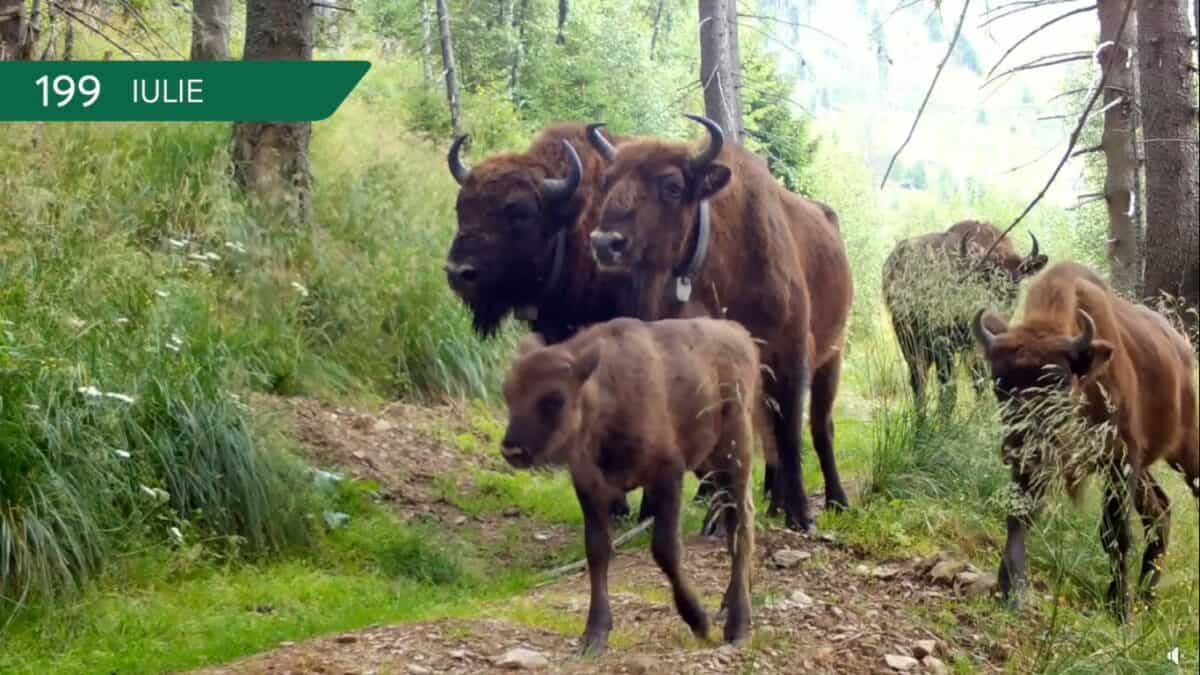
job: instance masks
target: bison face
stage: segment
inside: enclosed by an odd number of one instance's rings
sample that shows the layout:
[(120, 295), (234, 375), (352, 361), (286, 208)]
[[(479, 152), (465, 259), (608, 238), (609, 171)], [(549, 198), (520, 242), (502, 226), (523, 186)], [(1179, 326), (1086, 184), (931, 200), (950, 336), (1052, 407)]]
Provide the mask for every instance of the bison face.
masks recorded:
[(535, 337), (522, 342), (521, 354), (509, 373), (503, 391), (509, 414), (508, 424), (501, 444), (501, 453), (510, 465), (519, 468), (566, 463), (569, 459), (568, 453), (575, 451), (583, 424), (581, 400), (584, 385), (591, 376), (599, 362), (599, 352), (594, 350), (577, 359), (562, 346), (546, 347)]
[(1006, 445), (1020, 445), (1026, 432), (1035, 429), (1053, 429), (1058, 424), (1037, 418), (1056, 414), (1044, 401), (1056, 394), (1068, 394), (1077, 400), (1085, 384), (1101, 373), (1111, 360), (1114, 347), (1108, 341), (1094, 338), (1094, 322), (1084, 310), (1078, 308), (1076, 316), (1083, 332), (1076, 336), (1056, 334), (1041, 328), (1022, 326), (1010, 329), (1006, 322), (983, 309), (978, 312), (972, 324), (972, 332), (982, 348), (990, 369), (997, 398), (1004, 407), (1007, 426), (1016, 431), (1010, 432)]
[(582, 168), (573, 148), (563, 140), (568, 165), (567, 178), (549, 178), (550, 169), (540, 162), (525, 156), (511, 155), (489, 159), (473, 169), (466, 168), (457, 155), (464, 136), (451, 147), (449, 158), (451, 172), (461, 186), (456, 202), (457, 229), (444, 266), (449, 286), (472, 312), (475, 329), (486, 336), (493, 333), (508, 312), (517, 307), (536, 303), (553, 263), (555, 237), (563, 228), (571, 227), (577, 214), (576, 201), (573, 197), (581, 177)]
[(709, 130), (710, 142), (694, 156), (686, 146), (652, 141), (630, 142), (602, 154), (611, 158), (612, 163), (603, 180), (604, 194), (598, 228), (590, 235), (593, 255), (600, 268), (666, 270), (677, 266), (701, 201), (712, 197), (727, 185), (731, 176), (730, 168), (714, 160), (720, 152), (723, 138), (719, 127), (704, 118), (693, 117)]

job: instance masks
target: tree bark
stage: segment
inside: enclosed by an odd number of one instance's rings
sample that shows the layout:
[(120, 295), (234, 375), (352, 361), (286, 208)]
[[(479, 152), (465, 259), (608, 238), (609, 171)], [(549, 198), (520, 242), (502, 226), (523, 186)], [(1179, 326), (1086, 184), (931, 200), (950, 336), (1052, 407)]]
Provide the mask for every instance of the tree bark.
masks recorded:
[(1138, 214), (1141, 202), (1138, 198), (1139, 184), (1136, 137), (1137, 125), (1136, 116), (1137, 86), (1136, 71), (1130, 58), (1135, 48), (1137, 31), (1136, 18), (1130, 15), (1122, 34), (1118, 35), (1128, 0), (1100, 0), (1097, 5), (1101, 44), (1115, 43), (1099, 52), (1100, 67), (1107, 69), (1107, 85), (1102, 97), (1106, 108), (1101, 146), (1105, 155), (1106, 169), (1104, 191), (1109, 221), (1107, 250), (1112, 286), (1128, 297), (1135, 297), (1139, 283), (1140, 262), (1139, 249), (1140, 232)]
[(436, 6), (447, 97), (453, 133), (455, 137), (462, 135), (463, 131), (462, 127), (460, 95), (451, 36), (449, 13), (446, 0), (436, 0)]
[(736, 47), (736, 22), (730, 22), (730, 6), (735, 0), (699, 0), (700, 40), (701, 59), (700, 70), (701, 84), (703, 88), (706, 116), (719, 124), (730, 139), (741, 142), (743, 137), (742, 112), (738, 93), (734, 62), (738, 59), (733, 51)]
[(69, 61), (73, 60), (73, 53), (75, 33), (74, 30), (74, 21), (70, 15), (64, 13), (63, 18), (65, 24), (64, 35), (63, 52), (62, 57), (64, 61)]
[(655, 14), (653, 20), (649, 54), (650, 60), (654, 62), (661, 21), (662, 21), (666, 0), (657, 0)]
[(228, 60), (231, 26), (232, 5), (231, 0), (193, 0), (191, 61), (205, 61)]
[[(295, 221), (307, 220), (312, 177), (308, 157), (311, 123), (279, 122), (238, 122), (233, 127), (233, 156), (235, 176), (246, 190), (268, 204), (285, 207)], [(244, 52), (244, 60), (312, 60), (315, 18), (310, 0), (247, 0), (246, 38)]]
[(513, 23), (516, 32), (510, 69), (509, 88), (510, 93), (515, 103), (520, 79), (520, 71), (523, 59), (525, 47), (526, 31), (525, 31), (529, 0), (521, 0), (518, 8), (514, 10)]
[(19, 60), (22, 42), (22, 32), (24, 13), (24, 0), (0, 0), (0, 61), (6, 61)]
[(433, 83), (432, 62), (432, 24), (428, 2), (428, 0), (422, 0), (420, 5), (422, 34), (422, 55), (421, 59), (423, 82), (427, 84)]
[(569, 12), (569, 4), (568, 0), (558, 0), (558, 11), (557, 28), (556, 43), (560, 45), (564, 45), (566, 41), (565, 31)]
[(1145, 291), (1148, 297), (1157, 297), (1164, 292), (1184, 299), (1191, 308), (1200, 307), (1200, 227), (1198, 223), (1198, 158), (1196, 104), (1190, 65), (1192, 57), (1186, 0), (1139, 0), (1136, 8), (1139, 30), (1137, 57), (1141, 85), (1146, 173), (1146, 244)]

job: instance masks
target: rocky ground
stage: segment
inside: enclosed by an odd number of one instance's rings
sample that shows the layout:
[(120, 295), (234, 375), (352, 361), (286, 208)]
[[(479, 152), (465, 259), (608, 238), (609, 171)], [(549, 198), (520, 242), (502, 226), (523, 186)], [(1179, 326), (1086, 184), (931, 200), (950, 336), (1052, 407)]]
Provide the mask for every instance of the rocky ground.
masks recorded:
[[(582, 571), (553, 578), (520, 597), (484, 607), (473, 617), (367, 628), (299, 643), (283, 643), (275, 650), (199, 672), (208, 675), (254, 673), (396, 674), (505, 672), (524, 669), (560, 673), (847, 673), (946, 672), (955, 660), (981, 672), (1001, 671), (1008, 647), (963, 629), (951, 636), (932, 634), (924, 617), (951, 612), (968, 596), (987, 593), (995, 580), (965, 564), (947, 559), (872, 560), (830, 535), (803, 535), (779, 528), (759, 528), (753, 584), (753, 638), (741, 649), (695, 640), (671, 607), (669, 586), (643, 546), (625, 546), (609, 568), (614, 625), (609, 653), (595, 660), (574, 656), (588, 601), (588, 580)], [(313, 461), (379, 483), (381, 496), (406, 514), (438, 520), (447, 527), (500, 532), (491, 519), (527, 524), (530, 546), (560, 550), (582, 535), (576, 531), (530, 521), (517, 513), (465, 515), (443, 498), (437, 481), (454, 480), (460, 488), (469, 489), (469, 464), (501, 468), (495, 453), (463, 451), (455, 438), (472, 432), (464, 409), (393, 405), (374, 415), (292, 398), (267, 402), (287, 417)], [(694, 586), (714, 612), (728, 577), (729, 560), (720, 542), (695, 535), (685, 536), (685, 565)], [(521, 616), (558, 618), (555, 622), (516, 620)]]

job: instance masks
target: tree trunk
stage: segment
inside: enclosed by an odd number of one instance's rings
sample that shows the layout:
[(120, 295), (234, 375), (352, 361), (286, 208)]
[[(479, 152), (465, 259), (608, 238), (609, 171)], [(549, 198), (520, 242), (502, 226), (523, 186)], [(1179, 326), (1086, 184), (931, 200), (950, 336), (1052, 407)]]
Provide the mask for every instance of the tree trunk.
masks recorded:
[(1200, 306), (1200, 227), (1198, 223), (1198, 159), (1196, 103), (1190, 66), (1192, 53), (1186, 0), (1139, 0), (1136, 10), (1139, 27), (1137, 58), (1140, 73), (1146, 170), (1146, 241), (1145, 294), (1156, 298), (1163, 292), (1182, 297), (1192, 309)]
[(656, 8), (654, 17), (650, 45), (649, 56), (651, 61), (655, 60), (655, 56), (660, 27), (663, 18), (664, 6), (667, 0), (658, 0), (656, 4)]
[(420, 5), (422, 34), (422, 55), (421, 60), (423, 81), (426, 85), (433, 83), (432, 62), (432, 51), (431, 20), (428, 0), (422, 0)]
[(518, 89), (520, 72), (525, 48), (525, 29), (529, 0), (521, 0), (519, 8), (514, 11), (513, 22), (516, 33), (511, 62), (509, 84), (510, 92), (515, 104)]
[(19, 59), (22, 42), (24, 6), (24, 0), (0, 0), (0, 61), (10, 61)]
[(730, 139), (741, 142), (743, 136), (742, 113), (737, 86), (736, 63), (736, 22), (729, 22), (735, 0), (699, 0), (700, 39), (701, 61), (700, 76), (704, 94), (705, 115), (720, 125)]
[(65, 24), (62, 60), (69, 61), (73, 60), (73, 51), (75, 34), (74, 29), (74, 21), (70, 15), (64, 13), (63, 18)]
[(557, 29), (556, 44), (563, 45), (566, 41), (565, 30), (568, 19), (569, 8), (569, 4), (568, 0), (558, 0), (558, 10)]
[(1140, 207), (1136, 134), (1137, 126), (1135, 114), (1137, 97), (1136, 71), (1130, 59), (1135, 46), (1137, 32), (1136, 19), (1130, 16), (1121, 35), (1116, 35), (1125, 14), (1127, 0), (1100, 0), (1097, 7), (1100, 26), (1100, 43), (1116, 43), (1102, 50), (1099, 55), (1100, 65), (1107, 70), (1107, 86), (1103, 94), (1106, 110), (1101, 145), (1105, 154), (1106, 168), (1104, 191), (1109, 221), (1107, 249), (1112, 286), (1128, 297), (1135, 297), (1139, 281), (1140, 261), (1138, 246), (1140, 235), (1137, 211)]
[[(301, 221), (307, 219), (309, 196), (312, 180), (308, 157), (311, 123), (279, 122), (238, 122), (233, 127), (233, 155), (235, 176), (247, 190), (268, 204), (285, 206), (294, 220)], [(310, 0), (247, 0), (246, 38), (244, 52), (244, 60), (312, 60), (315, 18)]]
[(191, 61), (207, 61), (228, 60), (231, 26), (232, 0), (193, 0)]
[(440, 40), (448, 103), (451, 119), (453, 133), (455, 137), (462, 135), (463, 131), (462, 127), (460, 95), (451, 37), (449, 13), (446, 0), (436, 0), (436, 7), (438, 18)]

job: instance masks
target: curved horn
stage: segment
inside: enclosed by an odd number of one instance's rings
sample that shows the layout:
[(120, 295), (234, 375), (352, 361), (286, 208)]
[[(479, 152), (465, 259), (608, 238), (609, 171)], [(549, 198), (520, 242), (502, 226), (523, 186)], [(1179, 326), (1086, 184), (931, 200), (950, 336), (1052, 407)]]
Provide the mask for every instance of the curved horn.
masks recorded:
[(586, 125), (587, 135), (590, 143), (599, 155), (600, 154), (607, 162), (612, 162), (616, 156), (616, 149), (600, 132), (600, 128), (605, 127), (606, 123), (601, 122)]
[(705, 167), (718, 157), (721, 151), (724, 140), (724, 133), (719, 125), (706, 117), (695, 115), (685, 114), (686, 117), (704, 126), (708, 131), (710, 138), (709, 144), (696, 155), (690, 158), (689, 162), (693, 168), (698, 169)]
[(1029, 235), (1032, 241), (1032, 246), (1031, 251), (1027, 259), (1032, 261), (1037, 259), (1040, 251), (1039, 243), (1036, 237), (1032, 231), (1030, 231)]
[(1091, 316), (1083, 309), (1077, 308), (1076, 313), (1077, 320), (1083, 328), (1083, 332), (1072, 341), (1072, 351), (1076, 353), (1082, 352), (1090, 347), (1095, 333), (1095, 323)]
[(576, 151), (569, 141), (562, 139), (562, 143), (568, 166), (568, 173), (566, 178), (547, 178), (542, 180), (542, 192), (548, 200), (557, 202), (569, 199), (574, 193), (580, 183), (583, 171), (581, 161)]
[(980, 308), (976, 314), (971, 326), (973, 335), (978, 342), (984, 347), (985, 351), (990, 349), (995, 339), (995, 335), (983, 324), (983, 318), (987, 311), (987, 308)]
[(471, 169), (465, 165), (460, 156), (461, 147), (469, 137), (469, 134), (464, 134), (456, 139), (452, 144), (448, 152), (447, 159), (449, 168), (451, 173), (460, 186), (467, 180)]

